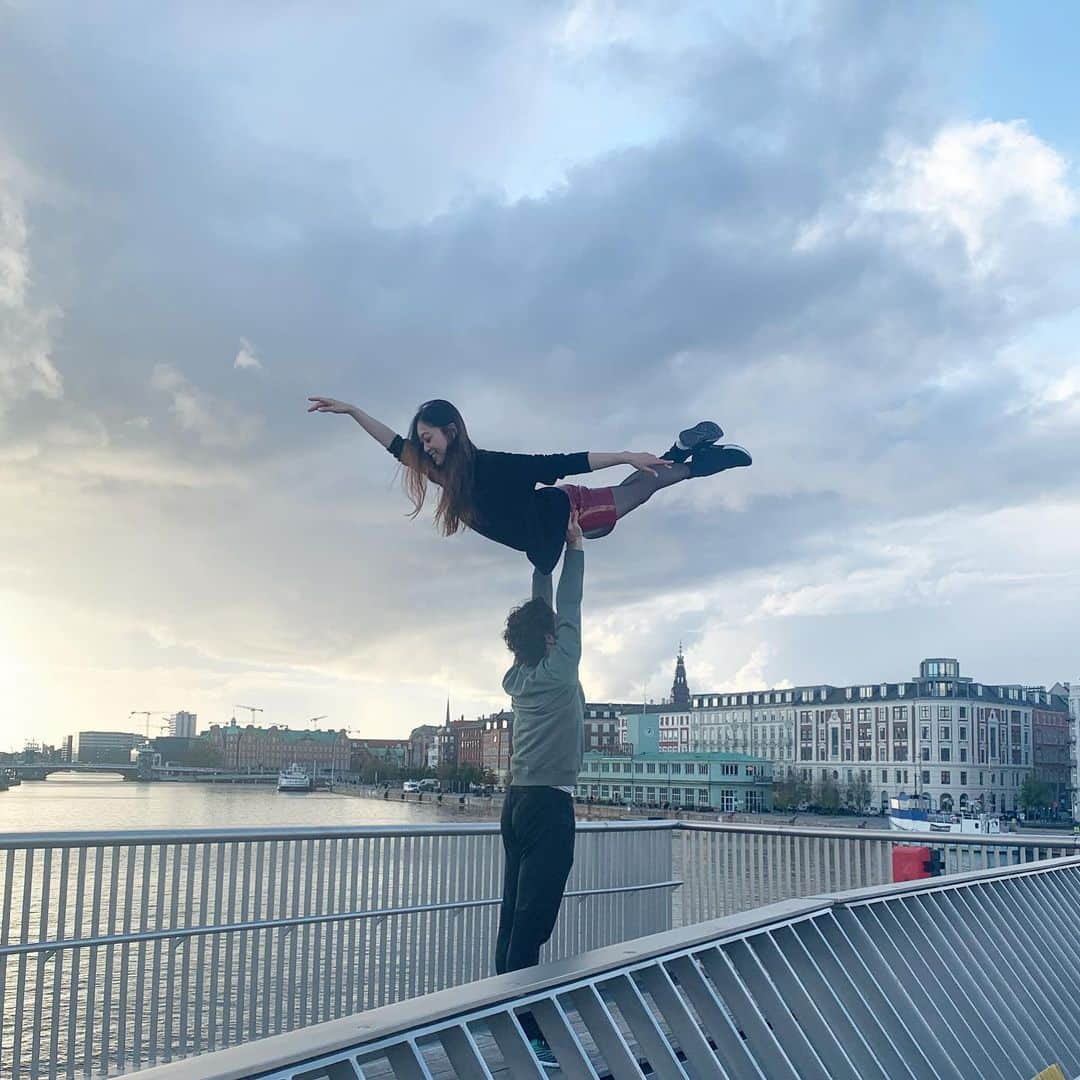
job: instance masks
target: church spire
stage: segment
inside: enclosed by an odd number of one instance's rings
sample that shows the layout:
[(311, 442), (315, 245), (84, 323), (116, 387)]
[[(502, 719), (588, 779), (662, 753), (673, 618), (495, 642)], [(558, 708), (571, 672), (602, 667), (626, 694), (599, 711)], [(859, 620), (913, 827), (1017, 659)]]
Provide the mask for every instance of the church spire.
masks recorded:
[(690, 692), (687, 681), (683, 651), (683, 645), (680, 641), (677, 657), (674, 681), (672, 686), (671, 703), (680, 708), (689, 708), (691, 703)]

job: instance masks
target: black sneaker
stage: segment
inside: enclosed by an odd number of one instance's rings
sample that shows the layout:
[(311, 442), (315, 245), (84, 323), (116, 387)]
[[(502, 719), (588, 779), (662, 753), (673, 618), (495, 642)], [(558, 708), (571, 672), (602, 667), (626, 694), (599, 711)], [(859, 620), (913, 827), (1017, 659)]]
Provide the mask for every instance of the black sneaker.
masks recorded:
[(706, 477), (729, 469), (750, 466), (753, 458), (743, 447), (733, 444), (726, 444), (718, 446), (704, 445), (695, 450), (690, 463), (691, 477)]
[(694, 449), (715, 443), (723, 434), (722, 428), (714, 422), (705, 420), (679, 433), (678, 441), (662, 456), (666, 459), (681, 463), (687, 461)]

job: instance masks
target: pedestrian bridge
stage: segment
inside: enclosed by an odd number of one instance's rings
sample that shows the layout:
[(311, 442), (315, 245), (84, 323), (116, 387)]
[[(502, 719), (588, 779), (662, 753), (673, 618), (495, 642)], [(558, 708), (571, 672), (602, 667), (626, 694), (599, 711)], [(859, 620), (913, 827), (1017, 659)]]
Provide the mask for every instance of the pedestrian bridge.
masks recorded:
[(1026, 1077), (1055, 1062), (1080, 1075), (1080, 852), (1072, 838), (934, 837), (950, 876), (905, 886), (890, 880), (894, 832), (659, 821), (584, 823), (560, 921), (540, 969), (494, 978), (491, 969), (501, 880), (501, 846), (496, 823), (371, 828), (226, 830), (0, 835), (0, 1076), (107, 1075), (144, 1069), (153, 1078), (265, 1076), (277, 1078), (539, 1076), (539, 1066), (522, 1040), (517, 1015), (531, 1007), (570, 1076), (785, 1077)]

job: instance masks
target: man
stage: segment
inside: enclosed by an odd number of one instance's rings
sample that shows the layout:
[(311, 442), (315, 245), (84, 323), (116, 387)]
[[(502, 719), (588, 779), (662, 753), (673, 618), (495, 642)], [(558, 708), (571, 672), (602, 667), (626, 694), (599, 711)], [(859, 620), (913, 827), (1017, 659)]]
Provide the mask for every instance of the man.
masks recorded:
[[(503, 679), (503, 689), (510, 695), (514, 714), (511, 781), (502, 809), (501, 828), (505, 857), (505, 875), (495, 963), (498, 974), (538, 964), (540, 949), (552, 934), (573, 860), (575, 833), (573, 792), (583, 760), (584, 697), (578, 676), (581, 653), (581, 607), (584, 565), (583, 536), (576, 513), (571, 517), (557, 599), (557, 613), (551, 607), (551, 576), (533, 573), (533, 599), (509, 613), (503, 638), (514, 656), (514, 663)], [(521, 1023), (541, 1064), (558, 1066), (532, 1015), (525, 1015)]]

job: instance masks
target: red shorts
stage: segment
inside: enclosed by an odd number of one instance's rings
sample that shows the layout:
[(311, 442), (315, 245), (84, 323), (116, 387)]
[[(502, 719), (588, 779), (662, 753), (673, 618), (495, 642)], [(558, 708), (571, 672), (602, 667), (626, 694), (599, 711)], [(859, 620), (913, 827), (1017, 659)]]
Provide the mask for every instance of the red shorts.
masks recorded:
[(614, 489), (610, 487), (594, 488), (567, 484), (557, 486), (567, 494), (573, 511), (577, 512), (582, 533), (604, 534), (611, 531), (615, 526), (617, 515), (614, 498)]

